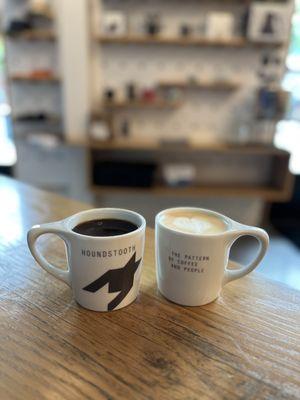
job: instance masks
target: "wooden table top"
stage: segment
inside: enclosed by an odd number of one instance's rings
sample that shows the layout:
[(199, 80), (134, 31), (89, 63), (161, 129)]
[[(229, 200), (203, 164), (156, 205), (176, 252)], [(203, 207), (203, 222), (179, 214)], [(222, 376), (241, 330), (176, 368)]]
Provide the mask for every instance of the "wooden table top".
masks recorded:
[[(141, 292), (136, 302), (122, 310), (109, 313), (98, 313), (86, 310), (77, 305), (68, 287), (45, 272), (35, 263), (27, 248), (26, 232), (33, 224), (54, 221), (90, 206), (41, 191), (5, 178), (0, 179), (0, 398), (5, 399), (160, 399), (194, 399), (300, 399), (300, 293), (285, 286), (263, 278), (257, 273), (227, 285), (218, 301), (203, 307), (187, 308), (170, 303), (158, 293), (155, 278), (153, 231), (148, 229)], [(62, 241), (52, 236), (42, 238), (40, 246), (51, 261), (64, 266)]]

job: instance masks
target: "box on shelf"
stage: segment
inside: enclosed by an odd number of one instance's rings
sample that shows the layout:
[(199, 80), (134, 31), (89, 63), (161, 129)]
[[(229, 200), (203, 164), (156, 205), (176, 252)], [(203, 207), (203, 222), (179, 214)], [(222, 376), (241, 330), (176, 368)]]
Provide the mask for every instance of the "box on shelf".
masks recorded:
[(290, 10), (287, 3), (281, 4), (278, 2), (254, 2), (250, 8), (250, 13), (248, 29), (248, 38), (253, 41), (276, 42), (284, 42), (288, 40), (290, 32)]

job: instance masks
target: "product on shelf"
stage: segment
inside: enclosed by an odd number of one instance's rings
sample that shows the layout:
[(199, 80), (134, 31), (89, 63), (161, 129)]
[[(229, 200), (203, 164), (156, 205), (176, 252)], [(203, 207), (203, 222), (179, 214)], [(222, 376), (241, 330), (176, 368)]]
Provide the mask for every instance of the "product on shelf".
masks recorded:
[(111, 137), (111, 133), (109, 125), (106, 120), (93, 120), (92, 122), (91, 120), (89, 132), (91, 137), (96, 140), (102, 141), (106, 141), (110, 139)]
[(53, 17), (49, 3), (47, 6), (43, 7), (32, 6), (30, 5), (26, 12), (22, 17), (14, 18), (10, 20), (6, 29), (6, 33), (9, 35), (15, 35), (20, 34), (27, 31), (36, 30), (34, 29), (45, 30), (50, 28), (52, 24), (52, 19)]
[(193, 185), (196, 179), (196, 175), (197, 173), (195, 165), (189, 164), (165, 164), (162, 169), (162, 175), (165, 182), (168, 186), (179, 187), (185, 186), (189, 186)]
[(182, 90), (175, 87), (165, 87), (167, 88), (163, 90), (163, 94), (164, 98), (166, 101), (175, 102), (181, 100), (183, 95)]
[(186, 23), (182, 24), (179, 28), (179, 32), (181, 37), (187, 37), (191, 36), (193, 32), (193, 28), (190, 24)]
[(128, 138), (130, 135), (130, 124), (128, 120), (129, 119), (124, 119), (121, 123), (120, 129), (120, 133), (123, 138)]
[(137, 99), (138, 96), (137, 91), (137, 85), (135, 83), (131, 82), (126, 85), (126, 97), (129, 101), (133, 101)]
[(250, 7), (248, 5), (242, 12), (240, 17), (239, 20), (238, 28), (239, 34), (242, 37), (247, 37), (248, 28), (249, 24), (250, 11)]
[(290, 33), (290, 19), (289, 17), (290, 13), (289, 4), (280, 2), (253, 2), (250, 7), (250, 12), (248, 28), (248, 38), (253, 41), (276, 42), (287, 41)]
[(107, 102), (111, 102), (114, 101), (116, 96), (115, 95), (115, 90), (111, 88), (107, 88), (106, 90), (105, 88), (104, 94), (104, 98)]
[(233, 14), (226, 12), (210, 12), (207, 17), (206, 36), (211, 39), (231, 39), (234, 35), (235, 20)]
[(49, 149), (49, 150), (54, 149), (61, 144), (62, 140), (61, 135), (55, 135), (52, 133), (42, 132), (38, 132), (40, 133), (30, 133), (26, 135), (26, 140), (27, 142), (35, 145), (42, 146)]
[(155, 14), (150, 14), (146, 17), (145, 26), (145, 32), (149, 35), (153, 36), (158, 35), (161, 31), (161, 23), (159, 15), (154, 13)]
[(157, 93), (155, 89), (156, 88), (147, 87), (143, 89), (142, 88), (141, 95), (141, 100), (147, 102), (155, 102), (157, 99)]
[(128, 27), (128, 23), (126, 15), (122, 12), (118, 11), (106, 11), (103, 16), (102, 19), (102, 24), (101, 29), (102, 33), (108, 36), (123, 36), (127, 33)]
[(11, 35), (17, 34), (29, 30), (33, 28), (33, 24), (32, 21), (21, 19), (13, 19), (15, 20), (11, 20), (6, 30), (6, 34)]
[(267, 87), (263, 87), (258, 90), (257, 99), (257, 118), (260, 119), (273, 120), (277, 120), (282, 119), (285, 113), (288, 97), (288, 93), (282, 90), (277, 88)]
[(275, 52), (264, 52), (262, 55), (261, 61), (261, 65), (258, 72), (258, 76), (259, 76), (263, 85), (267, 85), (280, 81), (281, 77), (281, 70), (280, 66), (282, 62), (280, 56)]

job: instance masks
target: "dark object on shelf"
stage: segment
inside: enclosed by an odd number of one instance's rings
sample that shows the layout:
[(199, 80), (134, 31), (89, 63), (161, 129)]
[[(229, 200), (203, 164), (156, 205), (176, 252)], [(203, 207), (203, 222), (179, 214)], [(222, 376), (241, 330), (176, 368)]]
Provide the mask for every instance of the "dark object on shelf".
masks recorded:
[(269, 64), (270, 60), (270, 54), (268, 52), (264, 52), (266, 53), (263, 53), (261, 58), (261, 62), (263, 66), (267, 66)]
[(271, 12), (267, 14), (263, 25), (261, 29), (261, 32), (265, 34), (273, 34), (276, 32), (275, 27), (278, 17), (272, 13)]
[(105, 100), (109, 102), (113, 101), (115, 97), (115, 91), (113, 89), (109, 88), (105, 90), (104, 95)]
[(156, 165), (152, 163), (141, 163), (119, 162), (113, 162), (106, 161), (102, 162), (96, 162), (93, 167), (93, 181), (95, 185), (105, 186), (124, 187), (150, 187), (153, 185), (155, 170), (156, 172)]
[(188, 24), (182, 24), (180, 27), (180, 36), (184, 37), (188, 37), (191, 36), (192, 32), (193, 32), (193, 28)]
[(26, 19), (19, 20), (15, 19), (15, 20), (10, 21), (8, 28), (7, 27), (6, 32), (9, 36), (10, 35), (21, 33), (27, 30), (29, 30), (33, 28), (33, 26), (32, 22)]
[(281, 90), (274, 90), (267, 87), (263, 87), (258, 90), (257, 111), (257, 119), (278, 120), (283, 118), (286, 109), (286, 105), (288, 100), (288, 93)]
[(47, 122), (53, 120), (53, 118), (46, 113), (42, 112), (38, 113), (33, 113), (23, 114), (17, 117), (16, 116), (16, 121), (21, 122)]
[(123, 138), (124, 136), (125, 138), (130, 136), (130, 125), (128, 120), (124, 120), (123, 122), (122, 120), (120, 132)]
[(250, 12), (250, 8), (248, 5), (245, 10), (243, 12), (240, 19), (240, 28), (239, 26), (240, 35), (243, 37), (247, 37), (248, 28), (249, 22)]
[(161, 29), (160, 19), (158, 14), (149, 14), (146, 20), (145, 29), (147, 34), (152, 36), (157, 35), (160, 33)]
[(133, 83), (129, 83), (126, 87), (126, 92), (128, 100), (131, 101), (136, 100), (137, 94), (136, 85)]
[(261, 88), (258, 93), (258, 118), (261, 119), (274, 119), (276, 115), (278, 106), (278, 99), (277, 92), (275, 91), (270, 90), (266, 88)]
[(276, 53), (274, 55), (274, 52), (265, 52), (263, 54), (262, 53), (261, 62), (264, 67), (268, 66), (272, 66), (277, 67), (281, 64), (281, 60), (280, 56)]
[(150, 88), (146, 88), (142, 91), (142, 95), (141, 97), (143, 101), (150, 102), (154, 102), (157, 98), (157, 94), (155, 89)]
[(258, 71), (258, 76), (260, 79), (263, 85), (269, 85), (276, 82), (280, 81), (281, 70), (279, 67), (281, 63), (281, 59), (279, 55), (276, 53), (267, 51), (262, 54), (261, 59), (261, 66), (259, 70)]
[(8, 35), (12, 35), (21, 33), (25, 31), (40, 27), (43, 28), (47, 28), (52, 18), (50, 15), (40, 13), (36, 13), (32, 11), (30, 11), (21, 19), (12, 19), (9, 24), (7, 29), (6, 32)]

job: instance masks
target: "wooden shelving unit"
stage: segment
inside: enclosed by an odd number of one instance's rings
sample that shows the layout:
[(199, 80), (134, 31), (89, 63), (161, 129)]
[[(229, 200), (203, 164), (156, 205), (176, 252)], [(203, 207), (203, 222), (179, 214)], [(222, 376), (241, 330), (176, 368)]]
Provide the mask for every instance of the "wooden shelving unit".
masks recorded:
[(55, 41), (56, 39), (56, 34), (51, 30), (34, 29), (32, 30), (28, 30), (18, 33), (7, 33), (6, 35), (7, 37), (16, 39), (32, 41)]
[(123, 36), (110, 36), (96, 35), (95, 40), (103, 44), (132, 44), (145, 45), (149, 44), (166, 45), (191, 46), (231, 47), (238, 48), (242, 48), (248, 46), (259, 46), (277, 47), (282, 46), (285, 44), (281, 42), (272, 42), (274, 43), (259, 41), (253, 42), (241, 37), (234, 37), (230, 39), (221, 39), (195, 38), (168, 37), (156, 36), (133, 35)]
[(173, 88), (186, 89), (197, 89), (214, 90), (218, 91), (219, 90), (236, 90), (240, 88), (240, 83), (236, 82), (224, 81), (201, 81), (192, 82), (182, 81), (163, 81), (159, 82), (159, 87), (165, 89)]
[[(7, 80), (12, 89), (9, 94), (13, 112), (12, 119), (15, 139), (18, 151), (23, 151), (25, 147), (24, 137), (47, 134), (55, 136), (63, 136), (60, 132), (64, 130), (63, 117), (60, 107), (63, 102), (61, 97), (62, 93), (61, 82), (62, 78), (55, 67), (59, 61), (58, 39), (61, 34), (56, 19), (59, 10), (56, 3), (51, 1), (39, 13), (30, 1), (4, 0), (4, 12), (5, 16), (3, 25), (6, 29), (3, 35), (5, 39), (7, 52), (6, 66)], [(22, 157), (19, 157), (16, 172), (17, 177), (22, 175), (25, 169)], [(33, 115), (40, 116), (40, 119), (25, 118)], [(59, 69), (63, 71), (63, 62)], [(21, 26), (29, 28), (23, 30)], [(32, 160), (36, 159), (33, 154)], [(16, 28), (21, 30), (15, 32)], [(21, 106), (25, 103), (26, 107)]]
[(289, 199), (291, 195), (293, 187), (293, 178), (288, 169), (290, 154), (285, 151), (272, 146), (252, 145), (233, 145), (224, 143), (198, 144), (193, 144), (168, 146), (162, 145), (158, 142), (137, 142), (115, 141), (103, 143), (89, 141), (80, 144), (90, 149), (92, 155), (91, 160), (96, 156), (96, 159), (106, 160), (128, 160), (137, 162), (147, 160), (161, 166), (166, 162), (170, 162), (175, 157), (177, 163), (179, 153), (182, 160), (191, 162), (209, 154), (213, 155), (226, 156), (231, 159), (235, 156), (250, 156), (268, 158), (271, 160), (272, 170), (272, 180), (264, 185), (218, 184), (209, 185), (205, 184), (196, 186), (170, 187), (160, 182), (156, 182), (153, 187), (146, 188), (106, 186), (98, 186), (92, 185), (92, 191), (97, 194), (114, 193), (141, 193), (139, 194), (147, 193), (160, 196), (205, 197), (214, 196), (220, 196), (252, 198), (259, 198), (265, 201), (285, 201)]

